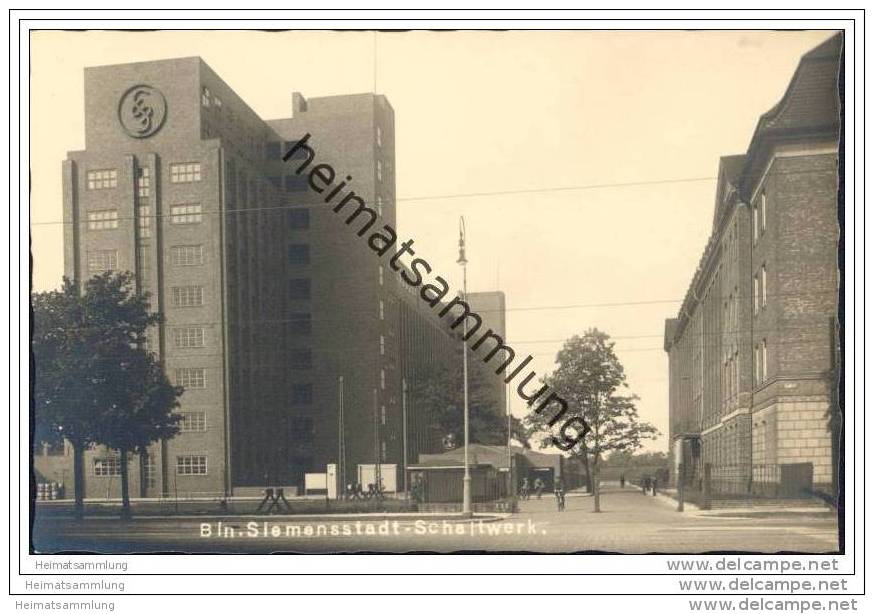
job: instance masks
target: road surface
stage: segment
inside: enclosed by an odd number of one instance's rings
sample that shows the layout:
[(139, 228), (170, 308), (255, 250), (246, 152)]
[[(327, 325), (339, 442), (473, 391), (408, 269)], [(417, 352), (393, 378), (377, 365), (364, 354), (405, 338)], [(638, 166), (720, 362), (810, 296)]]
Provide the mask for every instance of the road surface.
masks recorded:
[(304, 518), (291, 516), (235, 517), (231, 516), (138, 518), (125, 522), (112, 518), (87, 518), (81, 521), (55, 517), (36, 518), (32, 540), (37, 551), (146, 552), (203, 552), (254, 553), (287, 552), (325, 553), (332, 552), (435, 552), (486, 551), (656, 553), (692, 553), (726, 551), (826, 553), (838, 550), (836, 516), (827, 514), (770, 514), (734, 517), (708, 515), (691, 511), (679, 514), (671, 500), (642, 494), (639, 489), (612, 487), (602, 493), (602, 513), (593, 513), (593, 499), (588, 496), (568, 496), (566, 510), (558, 513), (553, 496), (521, 502), (519, 513), (489, 522), (461, 522), (441, 516), (419, 519), (365, 516)]

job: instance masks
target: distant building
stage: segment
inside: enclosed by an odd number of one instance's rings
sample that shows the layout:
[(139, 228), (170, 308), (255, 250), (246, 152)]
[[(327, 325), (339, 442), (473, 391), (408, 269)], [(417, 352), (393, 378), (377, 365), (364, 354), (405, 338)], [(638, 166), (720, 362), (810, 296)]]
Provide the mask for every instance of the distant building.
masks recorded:
[(712, 232), (677, 317), (666, 321), (664, 346), (669, 358), (669, 397), (671, 453), (674, 476), (681, 462), (688, 476), (700, 479), (706, 463), (737, 491), (778, 492), (782, 487), (831, 489), (833, 466), (833, 447), (828, 422), (833, 384), (838, 284), (837, 154), (840, 125), (838, 78), (842, 48), (841, 36), (835, 36), (803, 56), (781, 101), (760, 118), (746, 154), (723, 157), (720, 161)]
[[(495, 486), (488, 493), (492, 499), (506, 496), (510, 493), (518, 493), (523, 479), (527, 479), (530, 486), (539, 478), (542, 482), (546, 491), (551, 492), (555, 481), (560, 478), (565, 489), (581, 488), (585, 482), (584, 472), (578, 458), (536, 451), (516, 446), (499, 446), (474, 443), (469, 446), (469, 460), (471, 467), (496, 477)], [(431, 471), (450, 469), (454, 471), (441, 477), (439, 490), (442, 502), (461, 502), (464, 453), (463, 447), (453, 450), (435, 454), (421, 454), (418, 462), (410, 466), (411, 482), (422, 478), (426, 483), (434, 475)], [(512, 487), (508, 481), (510, 466), (516, 484)]]
[[(356, 234), (295, 169), (307, 161), (305, 150), (283, 162), (283, 156), (307, 133), (316, 158), (352, 178), (347, 184), (388, 224), (395, 225), (394, 111), (385, 96), (369, 94), (307, 98), (291, 95), (291, 118), (264, 121), (198, 57), (87, 68), (85, 72), (85, 150), (70, 152), (63, 164), (64, 244), (65, 274), (78, 281), (108, 270), (134, 270), (138, 290), (151, 292), (152, 308), (163, 313), (166, 321), (150, 336), (149, 347), (164, 363), (170, 379), (186, 389), (181, 401), (182, 433), (156, 445), (131, 465), (131, 492), (135, 496), (250, 494), (266, 485), (302, 486), (304, 472), (323, 472), (327, 463), (346, 465), (346, 480), (353, 481), (358, 463), (389, 463), (404, 469), (403, 380), (422, 376), (434, 363), (454, 357), (457, 345), (441, 320), (423, 312), (393, 273)], [(114, 452), (96, 448), (86, 456), (86, 497), (118, 496), (119, 461)], [(72, 483), (70, 450), (43, 447), (36, 451), (37, 480)], [(426, 408), (413, 406), (406, 417), (407, 460), (429, 450)]]
[[(483, 319), (482, 329), (479, 334), (483, 334), (487, 330), (491, 330), (502, 338), (505, 343), (509, 344), (506, 327), (506, 299), (504, 293), (500, 291), (491, 291), (487, 292), (469, 292), (467, 298), (472, 310), (478, 313)], [(492, 375), (494, 370), (508, 358), (501, 351), (488, 363), (496, 365), (490, 372), (485, 384), (489, 392), (489, 404), (495, 412), (502, 415), (506, 414), (507, 408), (507, 385), (502, 377)], [(494, 348), (494, 343), (487, 343), (471, 354), (473, 360), (483, 360)]]

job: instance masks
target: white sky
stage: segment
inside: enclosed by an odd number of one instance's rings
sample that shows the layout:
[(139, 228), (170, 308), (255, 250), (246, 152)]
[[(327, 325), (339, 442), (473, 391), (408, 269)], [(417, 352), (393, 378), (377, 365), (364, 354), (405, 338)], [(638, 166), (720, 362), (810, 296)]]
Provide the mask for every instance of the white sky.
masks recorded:
[[(198, 54), (265, 120), (290, 116), (292, 90), (310, 97), (373, 91), (386, 95), (395, 109), (399, 236), (416, 239), (415, 249), (457, 288), (457, 227), (460, 214), (467, 221), (469, 291), (501, 289), (507, 294), (509, 341), (518, 352), (531, 352), (539, 374), (549, 371), (562, 340), (595, 325), (615, 338), (631, 390), (640, 396), (640, 414), (667, 435), (667, 360), (661, 348), (664, 319), (675, 315), (710, 232), (718, 157), (745, 151), (758, 117), (779, 101), (802, 54), (830, 36), (830, 32), (531, 32), (359, 33), (295, 32), (276, 33), (214, 32), (175, 33), (39, 32), (31, 38), (32, 234), (35, 290), (58, 287), (62, 275), (61, 164), (67, 151), (84, 149), (83, 67)], [(583, 190), (545, 191), (565, 187), (701, 178), (708, 180), (656, 185), (607, 187)], [(541, 189), (525, 194), (415, 200), (411, 198)], [(666, 451), (666, 435), (646, 448)], [(514, 414), (524, 409), (514, 393)], [(622, 306), (590, 307), (602, 303), (630, 303)]]

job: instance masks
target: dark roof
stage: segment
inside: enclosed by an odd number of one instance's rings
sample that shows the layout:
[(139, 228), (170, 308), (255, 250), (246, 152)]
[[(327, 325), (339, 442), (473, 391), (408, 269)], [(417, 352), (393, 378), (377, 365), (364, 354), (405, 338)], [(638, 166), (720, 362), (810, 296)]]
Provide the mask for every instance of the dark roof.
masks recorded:
[[(836, 34), (801, 57), (797, 68), (784, 94), (778, 103), (760, 117), (747, 151), (748, 164), (743, 179), (750, 179), (757, 174), (752, 169), (760, 160), (758, 154), (764, 142), (773, 137), (816, 137), (837, 138), (840, 119), (838, 81), (843, 39), (842, 34)], [(745, 196), (749, 197), (750, 185), (746, 185)]]
[(838, 118), (837, 81), (837, 70), (842, 44), (842, 36), (837, 34), (803, 56), (783, 97), (772, 109), (762, 115), (757, 130), (792, 129), (836, 123)]

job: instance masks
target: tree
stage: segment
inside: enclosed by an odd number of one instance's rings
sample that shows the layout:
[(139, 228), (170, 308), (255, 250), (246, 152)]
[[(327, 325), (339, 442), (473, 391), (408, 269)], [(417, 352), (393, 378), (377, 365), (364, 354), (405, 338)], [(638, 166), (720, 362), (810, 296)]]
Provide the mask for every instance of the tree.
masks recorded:
[(131, 517), (129, 491), (128, 460), (130, 452), (145, 453), (150, 444), (174, 436), (178, 431), (177, 421), (182, 417), (172, 411), (179, 405), (178, 400), (183, 388), (171, 385), (161, 366), (155, 359), (153, 354), (129, 346), (118, 348), (118, 354), (107, 361), (107, 385), (110, 389), (106, 397), (112, 400), (105, 409), (99, 433), (100, 442), (119, 452), (122, 496), (122, 518)]
[[(160, 321), (160, 315), (148, 312), (148, 296), (132, 292), (133, 274), (108, 272), (85, 281), (83, 287), (65, 277), (60, 290), (32, 294), (32, 327), (33, 411), (34, 433), (37, 441), (55, 442), (65, 438), (71, 443), (74, 459), (75, 514), (80, 517), (83, 512), (84, 451), (92, 445), (105, 443), (122, 427), (138, 433), (141, 426), (139, 419), (149, 415), (157, 421), (152, 424), (156, 433), (169, 433), (154, 405), (163, 402), (167, 414), (175, 405), (175, 398), (181, 392), (175, 388), (172, 403), (153, 372), (160, 369), (153, 356), (144, 350), (147, 329)], [(138, 417), (123, 427), (120, 416), (126, 412)], [(123, 471), (122, 482), (125, 487), (127, 475)]]
[[(624, 369), (615, 354), (614, 345), (607, 334), (593, 328), (581, 336), (575, 336), (566, 341), (556, 358), (557, 368), (541, 380), (554, 393), (562, 397), (568, 404), (570, 415), (580, 416), (590, 428), (577, 447), (571, 449), (572, 455), (580, 456), (594, 486), (595, 511), (600, 512), (599, 472), (602, 456), (619, 451), (634, 451), (639, 449), (643, 440), (655, 437), (659, 433), (652, 425), (640, 421), (635, 404), (636, 395), (620, 395), (620, 391), (627, 388)], [(552, 441), (553, 429), (548, 423), (550, 415), (536, 411), (541, 398), (535, 398), (525, 422), (533, 433), (541, 433), (540, 443), (543, 448)], [(591, 454), (591, 467), (588, 461)]]
[(84, 451), (97, 441), (97, 431), (101, 406), (94, 374), (94, 354), (89, 346), (85, 330), (86, 316), (85, 304), (79, 295), (78, 288), (69, 280), (65, 279), (61, 290), (34, 294), (31, 301), (32, 326), (31, 355), (31, 379), (33, 406), (33, 430), (35, 442), (55, 444), (67, 439), (73, 450), (74, 511), (78, 518), (83, 514)]
[[(411, 396), (415, 403), (427, 408), (428, 430), (458, 442), (463, 442), (464, 425), (463, 406), (463, 364), (460, 358), (456, 361), (428, 370), (426, 378), (411, 382)], [(491, 381), (487, 378), (497, 378), (472, 352), (468, 357), (468, 379), (469, 435), (471, 443), (478, 443), (490, 445), (507, 445), (507, 429), (506, 408), (495, 406), (494, 397), (491, 393)], [(524, 447), (529, 447), (527, 430), (518, 418), (511, 417), (512, 436)]]

